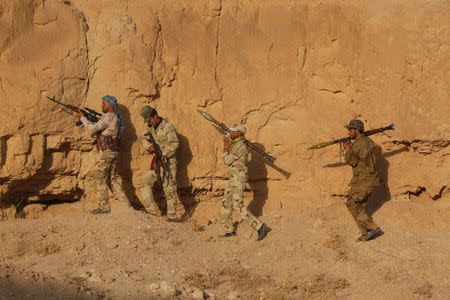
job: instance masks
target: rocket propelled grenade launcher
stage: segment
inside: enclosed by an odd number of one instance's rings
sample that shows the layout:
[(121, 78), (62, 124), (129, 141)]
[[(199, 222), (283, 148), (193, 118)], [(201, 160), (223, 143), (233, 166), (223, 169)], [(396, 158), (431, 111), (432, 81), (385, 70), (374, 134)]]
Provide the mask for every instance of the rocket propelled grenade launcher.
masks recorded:
[[(276, 158), (274, 157), (262, 150), (256, 145), (244, 138), (244, 140), (247, 145), (253, 150), (257, 153), (265, 158), (266, 160), (272, 164), (275, 162)], [(205, 111), (197, 110), (204, 118), (213, 123), (220, 128), (226, 132), (231, 133), (231, 131), (225, 124), (220, 122), (210, 115), (209, 113)]]
[[(348, 142), (352, 141), (350, 137), (346, 137), (344, 138), (338, 139), (326, 142), (316, 144), (308, 148), (308, 150), (312, 150), (319, 149), (335, 144), (339, 144)], [(388, 126), (375, 129), (366, 131), (364, 131), (364, 135), (368, 136), (383, 132), (389, 130), (394, 130), (396, 125), (392, 124)]]

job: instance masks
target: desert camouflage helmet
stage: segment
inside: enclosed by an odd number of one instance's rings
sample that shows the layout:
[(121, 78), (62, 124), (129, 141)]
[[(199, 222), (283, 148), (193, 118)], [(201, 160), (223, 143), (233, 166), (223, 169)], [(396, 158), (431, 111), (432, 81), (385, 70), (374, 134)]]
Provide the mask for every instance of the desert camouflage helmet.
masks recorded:
[(354, 119), (350, 121), (348, 125), (346, 125), (344, 126), (348, 129), (357, 129), (361, 132), (364, 132), (364, 124), (361, 120), (355, 119)]
[(153, 108), (147, 105), (146, 105), (144, 106), (143, 106), (140, 112), (140, 113), (143, 118), (145, 123), (149, 123), (148, 122), (156, 110)]

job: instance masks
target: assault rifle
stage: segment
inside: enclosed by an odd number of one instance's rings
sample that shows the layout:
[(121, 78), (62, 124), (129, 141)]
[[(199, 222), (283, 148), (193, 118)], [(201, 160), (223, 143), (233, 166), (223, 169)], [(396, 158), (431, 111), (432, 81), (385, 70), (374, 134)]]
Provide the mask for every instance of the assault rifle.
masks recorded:
[[(94, 110), (86, 107), (83, 109), (70, 104), (65, 104), (57, 100), (53, 97), (49, 97), (47, 96), (48, 99), (70, 110), (75, 112), (79, 110), (81, 111), (84, 116), (89, 121), (94, 123), (97, 122), (102, 115)], [(82, 121), (77, 121), (75, 126), (79, 126), (82, 125)], [(71, 113), (66, 111), (66, 112), (71, 114)]]
[(156, 168), (156, 173), (158, 181), (161, 182), (161, 179), (159, 171), (157, 168), (162, 167), (163, 169), (163, 179), (165, 174), (169, 174), (171, 177), (170, 170), (167, 165), (163, 162), (163, 154), (161, 148), (154, 138), (152, 134), (150, 133), (145, 133), (144, 136), (149, 138), (150, 142), (153, 146), (155, 150), (155, 151), (151, 164), (151, 170), (155, 170)]

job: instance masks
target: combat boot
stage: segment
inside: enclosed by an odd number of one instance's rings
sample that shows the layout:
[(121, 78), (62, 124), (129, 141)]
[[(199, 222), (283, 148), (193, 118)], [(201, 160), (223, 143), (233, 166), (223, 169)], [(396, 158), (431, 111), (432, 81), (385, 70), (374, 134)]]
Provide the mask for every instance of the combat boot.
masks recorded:
[(257, 233), (258, 235), (257, 240), (259, 241), (265, 238), (268, 233), (271, 230), (264, 222), (261, 227), (258, 229)]
[(181, 222), (181, 221), (176, 215), (172, 216), (169, 216), (168, 214), (166, 221), (169, 222)]
[(373, 239), (383, 234), (383, 233), (379, 227), (375, 228), (377, 229), (372, 229), (368, 231), (364, 237), (363, 241), (368, 241)]
[(161, 217), (162, 215), (161, 211), (159, 209), (155, 208), (144, 208), (144, 211), (149, 214), (154, 216)]
[(102, 208), (98, 208), (93, 210), (89, 213), (94, 214), (106, 214), (110, 213), (110, 210), (108, 209)]
[(228, 232), (227, 232), (221, 236), (225, 238), (232, 237), (236, 236), (236, 232), (235, 230)]

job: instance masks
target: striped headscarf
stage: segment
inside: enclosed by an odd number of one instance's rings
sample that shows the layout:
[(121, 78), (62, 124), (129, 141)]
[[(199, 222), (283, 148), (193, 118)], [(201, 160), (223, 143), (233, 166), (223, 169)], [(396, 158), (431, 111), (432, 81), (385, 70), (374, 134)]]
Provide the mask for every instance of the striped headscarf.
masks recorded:
[(108, 95), (106, 95), (102, 97), (102, 100), (106, 102), (112, 106), (113, 110), (117, 117), (119, 122), (119, 133), (121, 133), (125, 127), (125, 124), (119, 109), (119, 106), (117, 100), (114, 96)]

